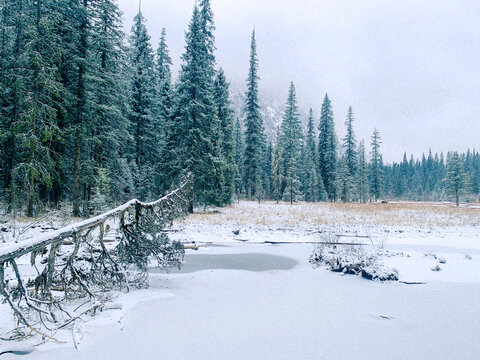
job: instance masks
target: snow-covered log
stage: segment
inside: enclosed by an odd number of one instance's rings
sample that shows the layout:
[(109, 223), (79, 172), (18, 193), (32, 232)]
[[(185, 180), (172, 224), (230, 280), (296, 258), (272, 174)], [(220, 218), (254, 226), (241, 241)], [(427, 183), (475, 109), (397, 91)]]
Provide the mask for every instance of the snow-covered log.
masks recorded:
[[(132, 287), (148, 287), (148, 266), (153, 257), (159, 267), (166, 268), (181, 265), (184, 253), (183, 244), (176, 242), (171, 242), (163, 229), (179, 217), (186, 215), (192, 200), (192, 179), (189, 174), (181, 182), (178, 188), (154, 202), (145, 203), (136, 199), (103, 214), (63, 228), (46, 235), (19, 243), (5, 245), (0, 248), (0, 296), (10, 305), (18, 323), (12, 337), (22, 337), (29, 333), (40, 334), (46, 339), (60, 329), (73, 326), (80, 317), (103, 310), (106, 303), (112, 299), (119, 290), (128, 290)], [(107, 235), (110, 241), (103, 241)], [(24, 258), (29, 255), (31, 262)]]

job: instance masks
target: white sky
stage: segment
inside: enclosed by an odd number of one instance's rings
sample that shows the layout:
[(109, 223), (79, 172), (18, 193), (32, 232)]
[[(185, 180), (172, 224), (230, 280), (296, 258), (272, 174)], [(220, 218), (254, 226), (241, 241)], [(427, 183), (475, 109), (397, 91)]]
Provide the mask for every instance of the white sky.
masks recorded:
[[(333, 102), (337, 133), (341, 138), (344, 133), (344, 121), (348, 106), (352, 105), (356, 117), (355, 128), (358, 138), (365, 138), (367, 143), (375, 126), (379, 129), (383, 140), (382, 152), (386, 161), (401, 160), (404, 151), (419, 156), (430, 148), (434, 151), (480, 149), (480, 0), (229, 0), (212, 0), (216, 26), (217, 61), (233, 84), (244, 84), (248, 69), (250, 35), (254, 25), (256, 29), (261, 81), (260, 86), (261, 95), (286, 100), (290, 80), (295, 82), (300, 106), (305, 109), (313, 107), (318, 121), (319, 111), (326, 91)], [(168, 44), (177, 70), (184, 47), (184, 36), (192, 11), (194, 0), (142, 0), (142, 8), (155, 49), (158, 43), (162, 26), (166, 27)], [(130, 30), (133, 17), (138, 10), (138, 0), (118, 0), (125, 17), (127, 34)]]

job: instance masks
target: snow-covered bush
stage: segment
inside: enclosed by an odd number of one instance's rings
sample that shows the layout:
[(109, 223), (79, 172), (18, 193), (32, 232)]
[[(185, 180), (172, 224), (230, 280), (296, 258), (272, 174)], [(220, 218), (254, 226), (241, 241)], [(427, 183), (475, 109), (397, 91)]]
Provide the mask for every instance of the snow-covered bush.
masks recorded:
[(374, 249), (370, 251), (359, 245), (344, 245), (338, 244), (338, 241), (333, 242), (328, 238), (316, 245), (309, 261), (315, 267), (325, 266), (332, 271), (337, 272), (341, 272), (347, 274), (360, 275), (365, 278), (371, 280), (383, 281), (392, 280), (398, 280), (398, 272), (394, 269), (386, 268), (379, 260), (379, 253)]

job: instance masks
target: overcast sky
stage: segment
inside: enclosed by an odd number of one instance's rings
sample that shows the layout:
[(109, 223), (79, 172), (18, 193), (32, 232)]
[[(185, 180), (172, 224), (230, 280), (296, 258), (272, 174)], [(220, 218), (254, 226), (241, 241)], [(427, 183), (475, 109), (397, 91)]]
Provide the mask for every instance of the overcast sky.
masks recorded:
[[(256, 29), (261, 81), (260, 86), (261, 95), (285, 101), (290, 81), (295, 82), (300, 106), (304, 109), (313, 108), (318, 119), (321, 104), (326, 91), (332, 101), (337, 133), (341, 138), (344, 133), (344, 121), (348, 106), (352, 105), (356, 119), (354, 126), (359, 139), (365, 138), (368, 143), (375, 126), (379, 129), (383, 140), (382, 151), (386, 161), (401, 160), (404, 151), (419, 156), (430, 148), (434, 151), (480, 149), (480, 0), (212, 0), (216, 26), (217, 63), (224, 68), (231, 84), (244, 84), (248, 69), (250, 35), (254, 26)], [(167, 38), (173, 60), (177, 69), (184, 49), (184, 36), (192, 11), (194, 0), (142, 0), (142, 9), (155, 49), (163, 26), (167, 28)], [(118, 0), (124, 15), (128, 33), (138, 8), (138, 0)]]

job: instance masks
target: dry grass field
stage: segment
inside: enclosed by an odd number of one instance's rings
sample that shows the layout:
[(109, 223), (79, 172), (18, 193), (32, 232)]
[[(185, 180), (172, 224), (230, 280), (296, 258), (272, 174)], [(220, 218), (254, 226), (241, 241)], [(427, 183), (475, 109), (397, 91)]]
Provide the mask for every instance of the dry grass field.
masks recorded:
[(291, 205), (287, 203), (264, 202), (259, 204), (255, 202), (242, 201), (225, 208), (214, 208), (204, 212), (200, 211), (183, 220), (185, 225), (191, 224), (244, 226), (248, 225), (261, 228), (270, 227), (274, 228), (283, 227), (308, 227), (325, 225), (330, 226), (344, 226), (361, 225), (372, 226), (377, 225), (388, 226), (428, 228), (467, 226), (480, 226), (480, 208), (473, 207), (456, 207), (446, 203), (408, 202), (395, 202), (386, 204), (378, 203), (365, 204), (351, 203), (346, 204), (340, 203), (307, 203), (303, 202)]

